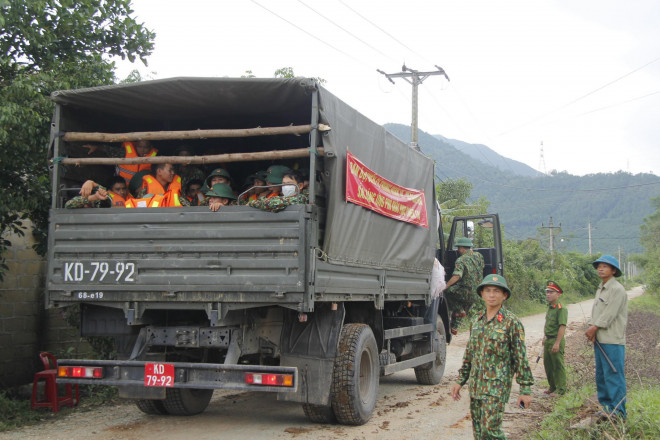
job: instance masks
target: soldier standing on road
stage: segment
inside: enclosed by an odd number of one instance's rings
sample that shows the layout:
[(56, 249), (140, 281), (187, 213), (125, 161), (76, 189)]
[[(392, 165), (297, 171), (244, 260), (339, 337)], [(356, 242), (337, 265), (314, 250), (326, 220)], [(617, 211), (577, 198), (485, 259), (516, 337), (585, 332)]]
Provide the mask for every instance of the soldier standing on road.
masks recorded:
[(454, 400), (460, 400), (460, 389), (471, 378), (469, 387), (471, 412), (474, 438), (478, 440), (491, 439), (506, 439), (501, 427), (505, 405), (509, 399), (514, 373), (521, 389), (517, 404), (526, 408), (531, 404), (531, 387), (534, 381), (526, 354), (524, 328), (519, 319), (512, 313), (502, 307), (503, 303), (511, 294), (505, 279), (499, 275), (487, 275), (477, 289), (486, 304), (486, 310), (472, 320), (469, 340), (465, 352), (457, 383), (453, 385), (451, 393)]
[(622, 276), (618, 261), (614, 256), (604, 255), (592, 263), (601, 279), (594, 302), (589, 327), (585, 333), (588, 340), (594, 343), (597, 393), (598, 399), (604, 410), (597, 415), (604, 419), (614, 415), (626, 419), (626, 385), (624, 372), (625, 350), (625, 333), (627, 322), (627, 295), (624, 287), (613, 278)]
[(471, 239), (464, 237), (460, 237), (456, 243), (458, 251), (460, 256), (456, 261), (454, 270), (451, 277), (448, 282), (445, 290), (447, 293), (446, 297), (450, 311), (452, 315), (450, 327), (453, 335), (457, 334), (458, 329), (463, 317), (467, 316), (474, 303), (478, 298), (475, 294), (478, 285), (483, 276), (484, 264), (484, 259), (481, 254), (472, 250), (473, 244)]
[(568, 317), (568, 311), (558, 300), (563, 291), (556, 282), (548, 281), (545, 291), (549, 306), (546, 315), (544, 330), (543, 355), (544, 367), (549, 385), (549, 389), (543, 392), (546, 394), (556, 393), (560, 395), (565, 394), (566, 388), (566, 377), (564, 357), (565, 340), (564, 338)]

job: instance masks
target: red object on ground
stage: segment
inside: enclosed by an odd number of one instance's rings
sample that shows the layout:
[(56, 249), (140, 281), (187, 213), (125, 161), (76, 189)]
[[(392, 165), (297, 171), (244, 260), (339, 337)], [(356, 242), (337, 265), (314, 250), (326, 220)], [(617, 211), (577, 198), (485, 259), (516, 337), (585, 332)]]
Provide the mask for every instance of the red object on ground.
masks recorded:
[[(78, 404), (80, 400), (79, 395), (79, 385), (65, 384), (65, 396), (58, 396), (58, 389), (56, 380), (57, 374), (57, 360), (53, 354), (46, 352), (40, 352), (40, 358), (44, 366), (44, 371), (38, 372), (34, 375), (33, 388), (31, 402), (31, 408), (48, 407), (52, 408), (53, 412), (58, 412), (61, 406), (73, 406)], [(44, 399), (38, 399), (37, 393), (38, 391), (38, 382), (45, 379)], [(75, 386), (75, 399), (73, 395), (73, 386)]]

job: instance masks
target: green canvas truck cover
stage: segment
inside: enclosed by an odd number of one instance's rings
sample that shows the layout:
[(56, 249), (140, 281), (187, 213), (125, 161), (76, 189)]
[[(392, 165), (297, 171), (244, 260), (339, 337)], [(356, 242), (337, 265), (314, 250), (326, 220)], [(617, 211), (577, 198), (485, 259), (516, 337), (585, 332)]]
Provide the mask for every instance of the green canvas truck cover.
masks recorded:
[[(171, 129), (218, 128), (248, 128), (312, 123), (312, 112), (319, 111), (319, 121), (332, 127), (320, 138), (324, 151), (324, 182), (327, 218), (325, 224), (322, 254), (332, 264), (431, 273), (437, 234), (432, 160), (409, 147), (382, 127), (359, 113), (313, 80), (304, 78), (279, 79), (243, 78), (173, 78), (143, 82), (54, 92), (51, 99), (60, 106), (60, 128), (65, 131), (100, 131), (104, 132), (147, 131), (160, 129), (164, 120)], [(424, 191), (426, 201), (428, 228), (389, 218), (345, 200), (345, 173), (347, 149), (374, 172), (400, 186)], [(313, 93), (318, 93), (318, 110), (313, 107)], [(225, 126), (212, 125), (219, 120), (224, 121)], [(258, 151), (253, 144), (249, 151)]]

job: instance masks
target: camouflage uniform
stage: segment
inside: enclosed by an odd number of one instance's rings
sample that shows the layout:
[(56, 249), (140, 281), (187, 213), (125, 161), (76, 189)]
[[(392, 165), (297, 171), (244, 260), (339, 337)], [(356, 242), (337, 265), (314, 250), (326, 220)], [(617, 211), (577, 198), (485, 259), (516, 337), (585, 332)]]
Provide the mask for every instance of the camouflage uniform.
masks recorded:
[[(79, 195), (74, 197), (66, 202), (64, 207), (67, 209), (75, 209), (84, 208), (87, 204), (94, 208), (101, 208), (102, 200), (95, 200), (91, 202), (85, 197)], [(106, 188), (98, 184), (98, 189), (106, 190)]]
[[(484, 258), (480, 253), (470, 250), (456, 260), (455, 267), (452, 276), (459, 276), (460, 280), (455, 284), (451, 286), (447, 289), (447, 295), (448, 305), (453, 315), (464, 311), (468, 315), (475, 302), (481, 303), (481, 298), (477, 295), (476, 290), (480, 283), (483, 276), (484, 264)], [(457, 328), (462, 320), (462, 317), (452, 317), (452, 328)], [(484, 307), (479, 307), (477, 312), (481, 311)]]
[(519, 385), (521, 395), (530, 395), (534, 379), (526, 355), (524, 328), (519, 319), (511, 311), (501, 308), (489, 322), (484, 312), (473, 319), (468, 342), (457, 382), (462, 386), (471, 378), (469, 388), (471, 401), (470, 406), (475, 439), (506, 439), (501, 429), (502, 416), (504, 407), (509, 398), (514, 374)]
[(274, 213), (284, 210), (288, 206), (298, 204), (307, 204), (309, 198), (308, 191), (305, 190), (299, 194), (291, 196), (277, 196), (269, 198), (260, 198), (247, 202), (246, 205), (255, 208)]
[(549, 385), (549, 392), (556, 392), (562, 396), (566, 390), (566, 377), (564, 357), (565, 339), (561, 339), (558, 353), (552, 353), (552, 348), (556, 341), (560, 326), (567, 326), (568, 313), (567, 309), (558, 302), (550, 305), (546, 314), (544, 333), (546, 338), (544, 341), (544, 353), (543, 355), (544, 367)]

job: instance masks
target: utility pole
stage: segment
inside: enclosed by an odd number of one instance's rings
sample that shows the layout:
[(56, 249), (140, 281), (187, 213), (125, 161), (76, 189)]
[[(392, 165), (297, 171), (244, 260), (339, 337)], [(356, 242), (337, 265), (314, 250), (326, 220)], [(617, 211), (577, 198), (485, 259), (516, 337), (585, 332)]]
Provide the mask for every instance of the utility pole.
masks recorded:
[(592, 255), (592, 238), (591, 231), (596, 229), (598, 228), (594, 227), (592, 229), (591, 223), (589, 220), (588, 227), (588, 235), (589, 251), (589, 255)]
[(419, 150), (418, 143), (418, 86), (430, 76), (437, 75), (444, 75), (448, 82), (449, 79), (443, 68), (436, 65), (437, 71), (422, 72), (409, 68), (404, 64), (402, 67), (402, 72), (390, 74), (388, 74), (379, 69), (376, 70), (382, 74), (393, 84), (395, 84), (392, 78), (402, 78), (412, 85), (412, 111), (411, 134), (411, 141), (410, 146), (414, 149)]
[(561, 224), (560, 222), (559, 226), (554, 226), (552, 217), (550, 217), (549, 226), (546, 227), (542, 222), (542, 228), (544, 228), (549, 229), (550, 237), (550, 243), (551, 263), (551, 267), (553, 270), (554, 266), (554, 229), (559, 229), (561, 228)]

